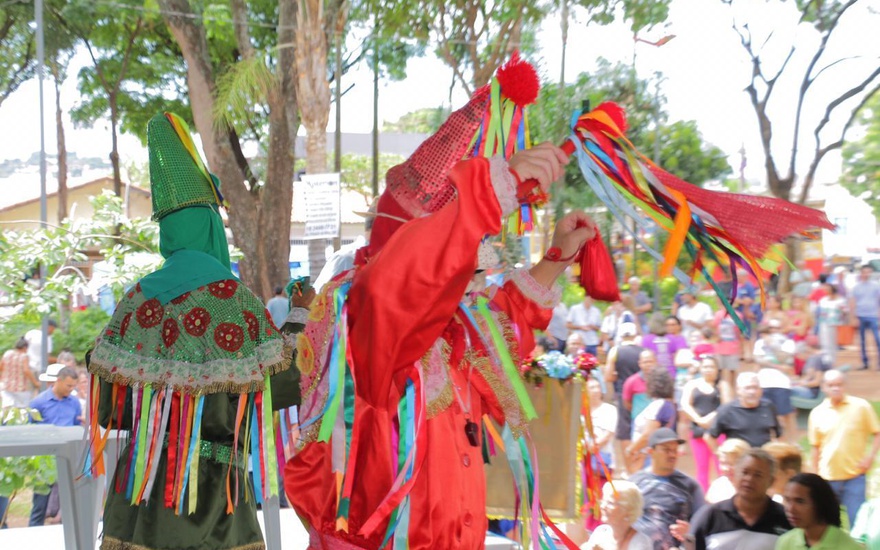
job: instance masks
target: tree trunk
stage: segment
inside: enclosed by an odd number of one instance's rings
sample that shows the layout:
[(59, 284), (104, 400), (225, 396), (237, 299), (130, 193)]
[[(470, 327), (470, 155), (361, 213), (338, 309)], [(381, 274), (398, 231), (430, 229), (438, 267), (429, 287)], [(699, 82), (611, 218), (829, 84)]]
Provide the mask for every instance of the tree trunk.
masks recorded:
[[(308, 174), (314, 174), (326, 172), (327, 168), (326, 135), (326, 119), (322, 125), (312, 120), (312, 124), (306, 123), (306, 170)], [(326, 263), (326, 256), (325, 252), (328, 245), (328, 239), (311, 239), (308, 243), (309, 274), (311, 281), (315, 281)]]
[[(280, 272), (286, 272), (287, 257), (289, 253), (290, 199), (286, 200), (282, 182), (268, 179), (263, 193), (268, 195), (263, 202), (259, 200), (260, 189), (250, 190), (245, 184), (245, 172), (235, 155), (234, 133), (215, 125), (213, 118), (215, 81), (204, 28), (198, 22), (187, 0), (159, 0), (166, 22), (186, 61), (188, 90), (196, 129), (200, 136), (209, 167), (221, 179), (223, 193), (230, 203), (229, 222), (235, 245), (245, 254), (239, 265), (240, 276), (256, 295), (266, 298), (271, 294), (273, 280), (287, 280)], [(272, 174), (281, 174), (277, 179), (282, 181), (285, 168), (276, 168), (273, 161)], [(284, 143), (283, 139), (273, 142), (271, 136), (270, 147), (274, 150)], [(286, 210), (286, 219), (284, 212), (266, 213), (275, 209)], [(287, 125), (284, 130), (288, 138), (291, 134)], [(279, 115), (271, 118), (276, 125)], [(279, 192), (280, 196), (273, 196), (273, 192)]]
[(295, 0), (283, 0), (279, 3), (278, 60), (275, 87), (271, 90), (268, 98), (269, 110), (269, 139), (267, 168), (261, 208), (263, 215), (263, 239), (266, 244), (266, 268), (271, 286), (265, 289), (264, 299), (268, 299), (273, 286), (284, 286), (290, 278), (289, 258), (290, 254), (290, 224), (293, 200), (294, 162), (294, 141), (299, 121), (294, 83), (294, 49), (288, 46), (294, 42)]
[(59, 224), (68, 217), (67, 164), (67, 160), (66, 141), (62, 115), (60, 92), (60, 73), (55, 69), (52, 70), (54, 79), (55, 89), (56, 113), (56, 133), (58, 157), (58, 220)]
[(111, 139), (112, 145), (110, 157), (113, 173), (113, 187), (114, 193), (117, 197), (121, 197), (121, 174), (119, 162), (118, 145), (118, 125), (119, 115), (117, 101), (117, 97), (115, 92), (111, 92), (108, 99), (110, 109), (111, 127)]
[[(306, 171), (310, 174), (324, 173), (327, 169), (326, 130), (329, 119), (331, 93), (327, 75), (327, 62), (328, 44), (325, 13), (330, 17), (334, 15), (333, 10), (325, 11), (324, 0), (298, 0), (297, 26), (295, 38), (296, 92), (306, 131)], [(324, 238), (309, 241), (309, 255), (310, 277), (314, 282), (325, 263), (324, 253), (327, 243)], [(334, 16), (333, 23), (339, 24)], [(333, 29), (335, 25), (328, 27)]]

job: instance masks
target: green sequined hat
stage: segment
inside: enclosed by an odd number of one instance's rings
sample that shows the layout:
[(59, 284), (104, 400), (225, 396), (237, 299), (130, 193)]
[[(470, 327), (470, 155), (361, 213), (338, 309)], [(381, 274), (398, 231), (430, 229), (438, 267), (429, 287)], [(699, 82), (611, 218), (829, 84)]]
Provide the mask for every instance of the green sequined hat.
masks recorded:
[(179, 116), (167, 112), (156, 115), (149, 121), (147, 130), (153, 215), (153, 220), (158, 220), (173, 212), (187, 207), (201, 205), (223, 205), (223, 199), (219, 191), (219, 180), (208, 171), (192, 140), (188, 126)]

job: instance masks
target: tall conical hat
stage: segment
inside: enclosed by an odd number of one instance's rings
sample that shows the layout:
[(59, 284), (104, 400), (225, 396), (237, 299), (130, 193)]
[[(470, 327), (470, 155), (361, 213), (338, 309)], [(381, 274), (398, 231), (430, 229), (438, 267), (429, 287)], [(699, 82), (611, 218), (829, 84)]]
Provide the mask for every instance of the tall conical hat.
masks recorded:
[(447, 175), (455, 164), (465, 158), (501, 154), (508, 158), (515, 151), (529, 146), (524, 107), (535, 101), (540, 87), (536, 69), (514, 52), (510, 61), (500, 68), (491, 83), (477, 90), (467, 104), (451, 114), (435, 133), (422, 143), (406, 161), (390, 169), (386, 176), (386, 188), (379, 200), (370, 240), (370, 255), (374, 254), (403, 222), (435, 212), (448, 203), (455, 195), (455, 190), (448, 182)]
[(224, 205), (219, 190), (219, 180), (208, 171), (192, 140), (188, 126), (179, 116), (167, 112), (155, 115), (149, 122), (147, 131), (150, 171), (151, 190), (154, 220), (158, 220), (173, 212), (187, 207), (201, 205)]

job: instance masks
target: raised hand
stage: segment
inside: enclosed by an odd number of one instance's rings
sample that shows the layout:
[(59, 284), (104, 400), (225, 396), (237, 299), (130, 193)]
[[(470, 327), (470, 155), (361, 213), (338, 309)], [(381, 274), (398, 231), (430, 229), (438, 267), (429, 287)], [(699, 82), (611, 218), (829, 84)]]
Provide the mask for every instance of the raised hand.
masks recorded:
[(575, 211), (564, 216), (557, 224), (552, 240), (551, 246), (560, 248), (560, 257), (567, 258), (574, 256), (587, 240), (592, 239), (596, 233), (596, 224), (587, 214), (582, 211)]
[(545, 142), (531, 148), (519, 152), (512, 156), (509, 162), (509, 169), (522, 181), (533, 179), (537, 180), (542, 191), (546, 193), (552, 183), (560, 178), (564, 172), (564, 167), (569, 163), (569, 157), (557, 146), (549, 142)]

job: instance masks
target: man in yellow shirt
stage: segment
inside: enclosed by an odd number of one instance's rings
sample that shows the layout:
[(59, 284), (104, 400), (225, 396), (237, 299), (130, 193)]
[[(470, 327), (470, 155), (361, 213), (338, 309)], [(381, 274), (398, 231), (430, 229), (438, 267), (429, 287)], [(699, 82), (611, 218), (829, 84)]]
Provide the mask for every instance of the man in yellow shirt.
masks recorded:
[[(838, 370), (829, 370), (824, 374), (823, 389), (828, 397), (810, 413), (808, 425), (809, 441), (812, 447), (812, 464), (815, 471), (832, 485), (842, 504), (846, 507), (851, 526), (854, 522), (858, 509), (865, 500), (866, 475), (880, 447), (880, 421), (872, 407), (866, 400), (847, 394), (845, 390), (846, 376)], [(870, 442), (870, 451), (865, 452)]]

